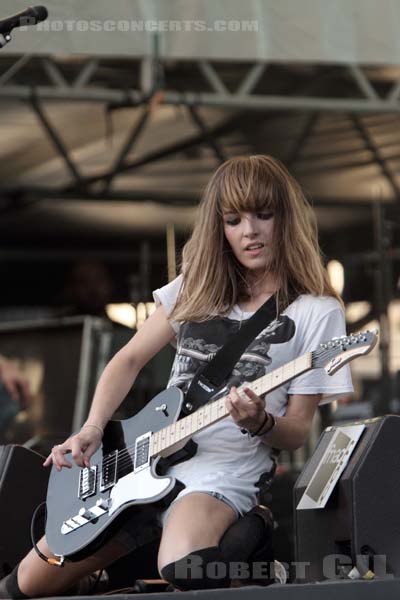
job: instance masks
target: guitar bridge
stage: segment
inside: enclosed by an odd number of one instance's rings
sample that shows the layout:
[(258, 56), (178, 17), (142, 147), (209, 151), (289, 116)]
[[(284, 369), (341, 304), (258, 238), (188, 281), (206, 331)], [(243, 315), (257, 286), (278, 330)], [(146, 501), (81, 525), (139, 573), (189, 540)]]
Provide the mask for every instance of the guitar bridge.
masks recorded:
[(95, 494), (96, 492), (97, 466), (98, 465), (94, 465), (94, 466), (82, 468), (79, 475), (79, 481), (78, 498), (83, 500)]

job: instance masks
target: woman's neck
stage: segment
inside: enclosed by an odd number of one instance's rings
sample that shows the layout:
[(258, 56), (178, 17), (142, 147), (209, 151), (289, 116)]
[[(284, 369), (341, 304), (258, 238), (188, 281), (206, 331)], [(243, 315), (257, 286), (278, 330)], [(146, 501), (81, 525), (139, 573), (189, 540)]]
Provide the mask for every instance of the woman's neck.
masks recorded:
[(261, 296), (270, 295), (274, 294), (278, 288), (277, 280), (273, 276), (269, 274), (262, 277), (258, 277), (252, 274), (247, 278), (246, 290), (249, 298), (254, 299), (254, 300)]

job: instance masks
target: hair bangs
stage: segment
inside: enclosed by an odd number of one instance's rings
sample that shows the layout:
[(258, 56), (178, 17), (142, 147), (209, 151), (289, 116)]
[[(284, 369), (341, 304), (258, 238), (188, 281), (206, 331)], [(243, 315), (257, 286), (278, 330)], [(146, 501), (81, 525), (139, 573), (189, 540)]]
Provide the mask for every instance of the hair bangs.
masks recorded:
[(219, 177), (217, 193), (218, 199), (218, 212), (222, 215), (229, 213), (251, 212), (255, 212), (267, 209), (275, 212), (276, 207), (279, 202), (279, 190), (269, 169), (265, 169), (265, 165), (261, 165), (257, 160), (252, 161), (251, 158), (237, 158), (226, 164)]

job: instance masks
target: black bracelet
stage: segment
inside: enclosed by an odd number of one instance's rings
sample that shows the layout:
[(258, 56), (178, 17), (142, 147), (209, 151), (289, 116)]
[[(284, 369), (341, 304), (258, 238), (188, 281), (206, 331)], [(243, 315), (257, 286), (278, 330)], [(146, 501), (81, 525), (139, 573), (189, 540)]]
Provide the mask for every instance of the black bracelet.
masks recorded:
[[(246, 434), (247, 434), (251, 437), (259, 436), (263, 436), (268, 434), (273, 430), (276, 425), (276, 421), (273, 415), (272, 414), (265, 411), (265, 416), (263, 422), (259, 428), (254, 432), (252, 432), (244, 428), (240, 429), (241, 433)], [(270, 426), (266, 432), (262, 432), (263, 429), (269, 417), (270, 417), (272, 422)]]
[(259, 428), (258, 427), (257, 431), (249, 431), (248, 429), (244, 429), (244, 426), (240, 431), (243, 433), (248, 433), (250, 437), (254, 437), (254, 436), (259, 434), (261, 430), (264, 426), (268, 419), (268, 414), (269, 413), (265, 412), (265, 416), (263, 421)]
[(251, 438), (252, 437), (258, 436), (264, 427), (269, 417), (269, 414), (266, 410), (265, 412), (265, 416), (261, 425), (255, 432), (249, 432)]
[(272, 413), (268, 413), (270, 418), (271, 418), (271, 424), (266, 431), (262, 431), (258, 434), (261, 436), (266, 436), (270, 434), (272, 432), (276, 425), (276, 420), (273, 414)]

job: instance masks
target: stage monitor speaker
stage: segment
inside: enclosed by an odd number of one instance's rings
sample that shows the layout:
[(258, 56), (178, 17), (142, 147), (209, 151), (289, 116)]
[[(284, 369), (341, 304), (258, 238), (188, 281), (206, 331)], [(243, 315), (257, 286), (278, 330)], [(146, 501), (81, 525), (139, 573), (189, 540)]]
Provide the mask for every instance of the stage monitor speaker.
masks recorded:
[(30, 527), (33, 514), (37, 506), (46, 499), (47, 484), (50, 471), (42, 466), (44, 458), (39, 454), (22, 446), (8, 445), (10, 446), (0, 446), (0, 522), (1, 526), (0, 547), (0, 578), (9, 573), (12, 569), (31, 548)]
[(365, 428), (342, 474), (324, 508), (300, 510), (296, 508), (326, 449), (336, 430), (351, 424), (327, 428), (322, 434), (313, 454), (305, 466), (295, 485), (294, 492), (295, 527), (295, 560), (305, 564), (301, 577), (296, 577), (299, 582), (324, 580), (332, 577), (332, 555), (343, 555), (342, 559), (337, 559), (335, 570), (339, 576), (340, 565), (357, 564), (357, 556), (365, 556), (361, 561), (365, 566), (368, 556), (383, 555), (387, 558), (379, 560), (379, 570), (400, 577), (400, 416), (389, 415), (384, 417), (363, 421)]

